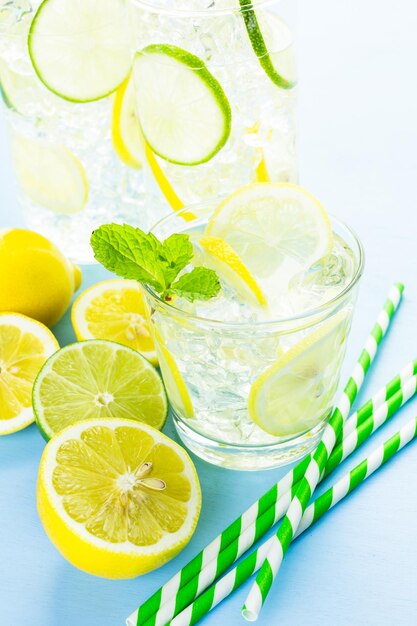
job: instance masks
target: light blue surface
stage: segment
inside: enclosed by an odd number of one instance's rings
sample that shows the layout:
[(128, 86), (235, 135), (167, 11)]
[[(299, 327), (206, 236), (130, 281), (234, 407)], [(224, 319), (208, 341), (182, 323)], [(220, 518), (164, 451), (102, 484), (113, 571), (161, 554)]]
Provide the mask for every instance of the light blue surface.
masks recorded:
[[(417, 357), (417, 241), (416, 194), (417, 97), (415, 82), (417, 14), (412, 0), (406, 0), (397, 7), (387, 1), (337, 3), (327, 0), (301, 1), (301, 60), (300, 147), (303, 184), (317, 194), (332, 212), (351, 223), (361, 235), (367, 252), (367, 267), (362, 286), (345, 368), (348, 373), (392, 281), (402, 280), (407, 284), (406, 298), (360, 398), (365, 399), (409, 360)], [(414, 626), (417, 622), (416, 582), (417, 578), (417, 442), (407, 448), (294, 544), (258, 623), (262, 626)], [(227, 471), (196, 461), (203, 492), (203, 509), (197, 531), (189, 545), (175, 560), (158, 571), (133, 581), (106, 581), (81, 573), (65, 562), (46, 538), (37, 516), (35, 504), (35, 475), (44, 444), (34, 425), (20, 433), (0, 439), (0, 626), (123, 626), (125, 617), (283, 474), (283, 470), (248, 474)], [(0, 227), (19, 224), (18, 207), (10, 181), (10, 169), (3, 130), (0, 125)], [(220, 622), (226, 626), (243, 626), (240, 607), (249, 588), (248, 583), (202, 622), (207, 626)], [(345, 464), (337, 476), (358, 462), (365, 454), (417, 413), (413, 402)], [(55, 330), (62, 345), (73, 339), (68, 314)], [(106, 276), (104, 270), (89, 267), (84, 274), (84, 287)]]

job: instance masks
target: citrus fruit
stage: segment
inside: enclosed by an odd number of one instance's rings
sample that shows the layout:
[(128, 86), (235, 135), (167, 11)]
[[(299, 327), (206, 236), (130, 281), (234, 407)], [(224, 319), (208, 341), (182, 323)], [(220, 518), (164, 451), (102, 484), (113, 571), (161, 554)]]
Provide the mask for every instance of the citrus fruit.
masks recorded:
[(148, 424), (159, 429), (164, 425), (167, 416), (168, 406), (165, 390), (160, 376), (154, 367), (135, 350), (117, 343), (103, 340), (91, 340), (65, 346), (46, 362), (36, 379), (33, 391), (33, 406), (37, 423), (44, 437), (48, 439), (72, 423), (89, 418), (101, 418), (114, 417), (127, 418)]
[(23, 315), (12, 313), (0, 313), (0, 435), (12, 433), (24, 428), (34, 421), (32, 406), (32, 388), (35, 378), (43, 364), (49, 356), (59, 349), (59, 344), (51, 332), (42, 324)]
[(349, 321), (346, 312), (341, 312), (321, 325), (318, 329), (311, 332), (279, 357), (277, 361), (257, 378), (251, 387), (248, 403), (249, 413), (253, 421), (265, 431), (277, 437), (293, 436), (308, 431), (329, 415), (334, 395), (338, 385), (341, 364), (344, 356), (346, 339), (349, 328)]
[(116, 279), (101, 282), (91, 287), (82, 293), (75, 302), (72, 309), (72, 323), (78, 340), (97, 339), (108, 339), (126, 345), (137, 350), (153, 363), (157, 364), (156, 354), (147, 319), (147, 313), (142, 290), (138, 283), (133, 280)]
[(189, 419), (194, 418), (194, 411), (192, 401), (188, 389), (175, 360), (173, 356), (165, 344), (164, 340), (159, 333), (155, 330), (155, 342), (158, 352), (159, 363), (169, 399), (174, 409), (181, 417)]
[(27, 315), (49, 326), (54, 325), (62, 316), (68, 308), (72, 295), (80, 286), (82, 277), (79, 268), (66, 259), (52, 243), (44, 237), (32, 231), (21, 229), (0, 230), (0, 311), (13, 311)]
[(126, 78), (130, 71), (131, 59), (130, 51), (126, 36), (127, 29), (126, 6), (124, 0), (43, 0), (34, 16), (29, 33), (28, 47), (33, 66), (38, 76), (48, 89), (64, 99), (77, 102), (87, 102), (102, 98), (113, 92)]
[(87, 204), (89, 189), (88, 180), (83, 166), (76, 156), (63, 145), (55, 144), (42, 140), (24, 136), (14, 131), (11, 135), (11, 150), (12, 158), (18, 183), (22, 191), (33, 203), (56, 213), (67, 214), (77, 213), (83, 210)]
[(121, 161), (128, 165), (137, 169), (142, 167), (144, 148), (140, 127), (136, 112), (136, 100), (133, 80), (129, 77), (118, 89), (115, 94), (112, 119), (112, 135), (114, 148)]
[(220, 84), (207, 68), (203, 61), (191, 53), (176, 46), (167, 44), (151, 44), (136, 54), (133, 66), (133, 70), (139, 93), (137, 101), (139, 119), (144, 137), (154, 153), (168, 161), (184, 165), (195, 165), (209, 161), (225, 144), (229, 136), (231, 128), (231, 109), (227, 98)]
[(206, 253), (206, 263), (214, 269), (229, 284), (233, 286), (242, 298), (255, 304), (266, 305), (266, 300), (265, 295), (255, 279), (230, 244), (218, 237), (205, 236), (199, 239), (199, 243)]
[(159, 567), (176, 555), (189, 541), (196, 527), (201, 507), (201, 493), (198, 479), (193, 463), (183, 448), (158, 431), (146, 425), (124, 419), (105, 418), (89, 420), (72, 425), (51, 440), (45, 448), (39, 470), (37, 491), (38, 511), (45, 530), (51, 541), (69, 562), (90, 574), (111, 578), (132, 578)]
[(333, 243), (333, 238), (330, 220), (323, 206), (309, 193), (297, 186), (287, 183), (253, 183), (240, 189), (226, 198), (215, 211), (207, 225), (205, 235), (220, 237), (232, 246), (254, 277), (268, 277), (274, 274), (285, 261), (295, 262), (299, 268), (307, 268), (314, 262), (330, 253)]

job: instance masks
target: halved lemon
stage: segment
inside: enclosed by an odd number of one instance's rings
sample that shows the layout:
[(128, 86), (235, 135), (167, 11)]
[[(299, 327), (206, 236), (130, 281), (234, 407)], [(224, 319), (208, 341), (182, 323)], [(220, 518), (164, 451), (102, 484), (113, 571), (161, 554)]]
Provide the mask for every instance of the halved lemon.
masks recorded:
[(87, 203), (89, 187), (86, 173), (82, 164), (75, 155), (62, 145), (24, 136), (19, 133), (11, 132), (11, 152), (17, 180), (23, 192), (34, 203), (57, 213), (71, 214), (82, 211)]
[(199, 243), (207, 254), (206, 263), (219, 273), (220, 277), (224, 277), (225, 281), (234, 287), (240, 296), (245, 300), (249, 300), (255, 304), (266, 305), (267, 302), (264, 294), (257, 282), (239, 256), (229, 244), (220, 237), (205, 236), (199, 239)]
[(33, 391), (33, 406), (37, 423), (43, 435), (47, 439), (62, 431), (65, 427), (73, 423), (90, 418), (103, 418), (116, 417), (127, 418), (145, 423), (159, 429), (164, 425), (168, 411), (168, 406), (165, 389), (159, 374), (151, 364), (135, 350), (114, 342), (102, 340), (90, 340), (66, 346), (56, 353), (46, 362), (36, 379)]
[(126, 419), (92, 419), (70, 426), (49, 442), (43, 453), (38, 476), (37, 498), (39, 515), (49, 538), (66, 559), (77, 567), (91, 574), (111, 578), (132, 578), (159, 567), (176, 555), (189, 541), (196, 527), (201, 507), (201, 493), (198, 478), (193, 463), (183, 448), (155, 429)]
[(59, 344), (49, 329), (41, 323), (23, 315), (14, 313), (0, 313), (0, 435), (13, 433), (26, 427), (35, 420), (32, 408), (32, 389), (33, 383), (40, 369), (49, 356), (59, 349)]
[(101, 282), (94, 285), (82, 293), (75, 302), (72, 309), (72, 323), (78, 340), (99, 339), (106, 339), (126, 345), (138, 351), (155, 365), (157, 364), (157, 358), (147, 319), (147, 312), (141, 287), (135, 280), (114, 279)]
[(333, 243), (333, 238), (330, 220), (323, 206), (309, 193), (298, 186), (287, 183), (271, 183), (263, 182), (243, 187), (225, 199), (214, 212), (206, 228), (206, 235), (220, 237), (230, 244), (254, 276), (263, 278), (271, 276), (287, 260), (298, 263), (301, 267), (308, 267), (314, 262), (330, 253)]
[(191, 398), (186, 384), (182, 376), (174, 357), (166, 346), (164, 341), (159, 333), (155, 330), (155, 343), (158, 351), (159, 363), (169, 399), (175, 411), (182, 417), (189, 419), (194, 418), (194, 410)]
[(341, 364), (344, 356), (350, 319), (346, 312), (340, 312), (302, 339), (280, 357), (275, 363), (256, 379), (251, 388), (248, 403), (249, 413), (253, 421), (265, 431), (277, 437), (291, 436), (308, 431), (329, 415), (333, 399), (338, 386)]
[(142, 167), (144, 152), (144, 141), (141, 135), (139, 123), (136, 111), (136, 105), (134, 85), (133, 81), (129, 76), (118, 89), (115, 94), (113, 109), (112, 124), (112, 132), (113, 144), (116, 152), (119, 157), (125, 164), (138, 169)]

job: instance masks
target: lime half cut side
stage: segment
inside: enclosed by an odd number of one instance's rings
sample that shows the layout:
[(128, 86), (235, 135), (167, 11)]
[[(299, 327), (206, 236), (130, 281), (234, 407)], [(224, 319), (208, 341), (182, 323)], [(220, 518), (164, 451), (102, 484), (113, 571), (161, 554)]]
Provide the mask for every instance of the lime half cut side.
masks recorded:
[(112, 417), (127, 418), (145, 423), (159, 429), (164, 425), (167, 416), (168, 406), (165, 390), (160, 376), (154, 367), (135, 350), (114, 342), (103, 340), (90, 340), (67, 346), (58, 352), (46, 362), (35, 382), (33, 393), (33, 405), (37, 423), (43, 435), (48, 439), (73, 423), (90, 418), (105, 418)]
[(286, 437), (304, 433), (311, 429), (329, 415), (338, 384), (341, 364), (344, 356), (346, 340), (350, 324), (350, 317), (346, 311), (342, 311), (313, 331), (280, 356), (276, 362), (255, 380), (251, 388), (248, 403), (249, 413), (253, 421), (266, 432), (277, 437)]
[(138, 91), (138, 114), (144, 137), (155, 154), (168, 161), (182, 165), (195, 165), (209, 161), (225, 144), (231, 132), (231, 108), (224, 90), (218, 81), (207, 68), (203, 61), (191, 53), (176, 46), (167, 44), (152, 44), (136, 54), (133, 69)]
[(87, 102), (97, 100), (110, 94), (125, 80), (130, 71), (131, 57), (126, 35), (127, 30), (126, 7), (124, 0), (44, 0), (40, 5), (31, 24), (28, 40), (28, 47), (33, 66), (38, 76), (48, 89), (64, 99), (76, 102)]

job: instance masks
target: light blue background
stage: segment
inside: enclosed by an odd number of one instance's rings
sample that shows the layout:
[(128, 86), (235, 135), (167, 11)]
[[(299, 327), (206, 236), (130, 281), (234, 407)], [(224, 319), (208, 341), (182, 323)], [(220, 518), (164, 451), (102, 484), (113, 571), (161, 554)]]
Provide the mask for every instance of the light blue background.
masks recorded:
[[(391, 282), (402, 279), (407, 285), (405, 302), (360, 398), (365, 399), (411, 359), (417, 357), (417, 226), (416, 211), (417, 97), (415, 75), (417, 16), (414, 0), (404, 0), (399, 5), (387, 0), (336, 2), (329, 0), (300, 1), (300, 69), (302, 81), (299, 117), (300, 125), (301, 180), (335, 215), (350, 222), (361, 235), (367, 252), (367, 263), (345, 369), (350, 369)], [(330, 513), (292, 547), (259, 621), (260, 626), (392, 626), (412, 626), (417, 623), (417, 443), (410, 445), (362, 487)], [(197, 531), (189, 546), (174, 561), (157, 571), (133, 581), (106, 581), (86, 575), (65, 562), (46, 538), (37, 516), (35, 504), (35, 475), (44, 444), (34, 425), (20, 433), (0, 439), (0, 626), (122, 626), (127, 615), (283, 474), (283, 470), (246, 474), (222, 470), (195, 460), (203, 489), (203, 509)], [(20, 224), (3, 130), (0, 123), (0, 226)], [(228, 626), (243, 625), (239, 609), (249, 588), (248, 583), (203, 621), (208, 626), (221, 622)], [(417, 413), (413, 401), (343, 467), (342, 472), (363, 458), (365, 454)], [(62, 345), (73, 339), (68, 314), (55, 330)], [(106, 276), (100, 268), (87, 268), (84, 277), (84, 287)]]

